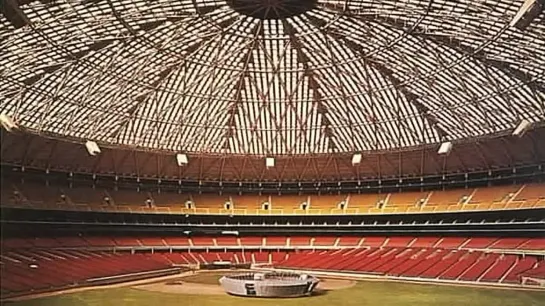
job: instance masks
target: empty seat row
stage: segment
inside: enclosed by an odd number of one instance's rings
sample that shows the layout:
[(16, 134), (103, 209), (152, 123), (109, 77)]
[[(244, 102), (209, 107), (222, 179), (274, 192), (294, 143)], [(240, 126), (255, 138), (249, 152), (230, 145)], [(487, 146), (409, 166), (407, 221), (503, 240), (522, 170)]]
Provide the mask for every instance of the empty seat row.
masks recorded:
[(267, 213), (267, 211), (284, 214), (301, 214), (310, 213), (327, 214), (350, 213), (397, 213), (474, 210), (508, 209), (545, 207), (545, 184), (510, 185), (478, 188), (377, 194), (311, 195), (229, 195), (207, 194), (189, 194), (146, 192), (140, 192), (133, 190), (116, 190), (84, 187), (70, 188), (34, 183), (2, 182), (2, 205), (29, 207), (39, 209), (114, 211), (118, 212), (153, 213)]
[(85, 283), (89, 279), (165, 269), (171, 266), (166, 260), (146, 254), (118, 254), (100, 252), (76, 251), (61, 251), (52, 250), (48, 251), (11, 251), (2, 253), (0, 265), (1, 271), (0, 286), (3, 291), (12, 293), (57, 288), (81, 284)]
[(381, 236), (362, 237), (358, 236), (290, 236), (197, 236), (189, 237), (185, 236), (163, 237), (143, 236), (145, 237), (125, 236), (110, 237), (106, 236), (74, 236), (72, 237), (65, 237), (45, 238), (41, 237), (29, 238), (7, 238), (2, 241), (2, 247), (9, 249), (30, 248), (59, 248), (82, 247), (222, 247), (315, 247), (408, 247), (458, 249), (494, 249), (545, 250), (545, 238), (475, 237), (445, 237)]
[(508, 254), (490, 253), (481, 251), (437, 249), (431, 248), (401, 248), (344, 249), (340, 250), (307, 250), (294, 253), (289, 253), (286, 259), (275, 264), (275, 267), (303, 270), (315, 270), (353, 272), (371, 274), (431, 279), (441, 279), (455, 281), (520, 283), (525, 276), (545, 279), (545, 260), (541, 257), (529, 255), (524, 256)]

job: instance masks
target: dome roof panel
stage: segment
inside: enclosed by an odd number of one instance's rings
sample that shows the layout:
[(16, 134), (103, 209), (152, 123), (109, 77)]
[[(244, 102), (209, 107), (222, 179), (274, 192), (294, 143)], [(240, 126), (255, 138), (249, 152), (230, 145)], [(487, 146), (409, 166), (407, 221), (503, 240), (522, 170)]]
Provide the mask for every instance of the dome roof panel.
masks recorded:
[(0, 16), (0, 75), (0, 112), (9, 114), (20, 124), (33, 131), (156, 150), (261, 155), (282, 155), (391, 150), (483, 136), (512, 129), (523, 118), (534, 122), (543, 120), (543, 102), (545, 98), (545, 23), (541, 14), (523, 31), (508, 26), (523, 1), (453, 1), (287, 0), (120, 0), (75, 1), (59, 0), (54, 2), (26, 1), (20, 5), (23, 14), (17, 19)]

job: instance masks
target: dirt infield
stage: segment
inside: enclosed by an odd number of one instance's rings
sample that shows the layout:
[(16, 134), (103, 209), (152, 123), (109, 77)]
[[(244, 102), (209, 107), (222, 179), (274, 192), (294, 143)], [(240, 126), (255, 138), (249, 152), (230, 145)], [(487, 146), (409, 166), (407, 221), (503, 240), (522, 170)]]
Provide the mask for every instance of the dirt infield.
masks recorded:
[[(183, 277), (172, 280), (133, 286), (131, 287), (135, 289), (149, 291), (166, 293), (185, 294), (210, 295), (224, 295), (226, 294), (223, 289), (219, 284), (217, 285), (185, 281)], [(356, 282), (352, 280), (329, 278), (322, 278), (316, 290), (319, 291), (323, 291), (336, 290), (353, 287), (356, 283)], [(221, 277), (218, 274), (218, 279)]]
[(317, 289), (326, 290), (336, 290), (348, 288), (355, 286), (356, 282), (357, 281), (344, 279), (324, 278), (320, 278), (320, 282), (318, 285)]

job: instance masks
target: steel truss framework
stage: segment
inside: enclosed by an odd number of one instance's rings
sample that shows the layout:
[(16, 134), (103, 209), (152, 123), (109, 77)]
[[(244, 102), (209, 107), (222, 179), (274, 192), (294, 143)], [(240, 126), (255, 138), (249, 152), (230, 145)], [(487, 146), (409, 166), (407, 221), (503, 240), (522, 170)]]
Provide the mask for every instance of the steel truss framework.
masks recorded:
[(508, 26), (522, 4), (523, 0), (427, 0), (319, 0), (313, 1), (277, 0), (281, 8), (263, 7), (269, 1), (243, 0), (9, 0), (21, 9), (12, 19), (0, 14), (0, 111), (9, 114), (20, 124), (36, 132), (158, 150), (257, 155), (289, 155), (388, 150), (434, 144), (444, 140), (457, 140), (484, 136), (513, 128), (523, 118), (533, 122), (543, 121), (545, 111), (545, 21), (543, 12), (523, 31)]

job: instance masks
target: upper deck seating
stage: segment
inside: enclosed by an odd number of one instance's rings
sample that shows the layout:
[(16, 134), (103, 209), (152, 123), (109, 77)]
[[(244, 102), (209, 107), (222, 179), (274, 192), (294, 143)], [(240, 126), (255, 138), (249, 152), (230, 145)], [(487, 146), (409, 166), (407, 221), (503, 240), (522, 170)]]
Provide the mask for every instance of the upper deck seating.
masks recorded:
[(195, 206), (196, 212), (213, 213), (218, 213), (222, 211), (232, 210), (235, 207), (232, 204), (227, 210), (225, 203), (230, 201), (229, 196), (222, 195), (206, 194), (194, 194), (191, 196)]
[(127, 190), (119, 190), (117, 191), (107, 191), (110, 196), (112, 197), (114, 205), (131, 206), (136, 207), (141, 207), (146, 206), (146, 199), (148, 199), (147, 193)]
[(420, 208), (425, 200), (429, 194), (428, 192), (402, 192), (398, 193), (392, 193), (388, 199), (385, 207), (383, 212), (397, 212), (395, 213), (404, 212), (415, 212), (420, 211)]
[(425, 211), (445, 211), (462, 210), (463, 204), (464, 199), (468, 199), (473, 193), (475, 189), (454, 189), (452, 190), (438, 191), (434, 191), (430, 194), (428, 199), (425, 205), (422, 210)]
[(154, 203), (153, 203), (155, 207), (168, 207), (181, 212), (185, 206), (186, 202), (190, 200), (190, 194), (184, 194), (169, 192), (162, 192), (160, 193), (151, 193), (151, 197)]
[(545, 207), (545, 184), (526, 184), (522, 188), (510, 204), (516, 208)]
[[(281, 196), (275, 195), (271, 197), (272, 206), (274, 210), (280, 210), (284, 213), (290, 214), (293, 213), (304, 213), (305, 209), (311, 208), (310, 204), (309, 197), (304, 195), (303, 196), (293, 195), (283, 195)], [(303, 208), (303, 203), (306, 203), (306, 208)]]
[(381, 213), (383, 208), (379, 208), (379, 202), (384, 201), (389, 194), (351, 194), (349, 198), (348, 204), (348, 208), (347, 208), (349, 212), (366, 213)]
[[(234, 208), (234, 212), (249, 213), (257, 213), (263, 210), (264, 203), (269, 203), (269, 209), (272, 209), (271, 204), (268, 196), (251, 195), (237, 196), (239, 195), (231, 197), (233, 201)], [(269, 213), (267, 212), (263, 211), (265, 213)]]
[[(78, 210), (141, 213), (216, 214), (335, 214), (428, 213), (453, 211), (513, 209), (545, 207), (545, 184), (531, 184), (519, 186), (502, 186), (423, 192), (409, 192), (378, 194), (305, 195), (228, 195), (206, 194), (185, 194), (170, 192), (139, 192), (135, 190), (118, 190), (84, 187), (60, 187), (34, 183), (18, 183), (2, 182), (2, 205), (39, 209)], [(306, 202), (306, 207), (301, 206)]]
[(310, 209), (315, 212), (323, 214), (328, 214), (335, 211), (339, 209), (339, 204), (343, 202), (346, 203), (347, 195), (316, 195), (310, 196)]
[(469, 202), (471, 204), (478, 204), (476, 208), (480, 210), (484, 210), (492, 208), (500, 209), (503, 208), (510, 199), (509, 195), (514, 195), (517, 191), (521, 189), (521, 185), (509, 185), (507, 186), (500, 186), (477, 188), (475, 191)]

